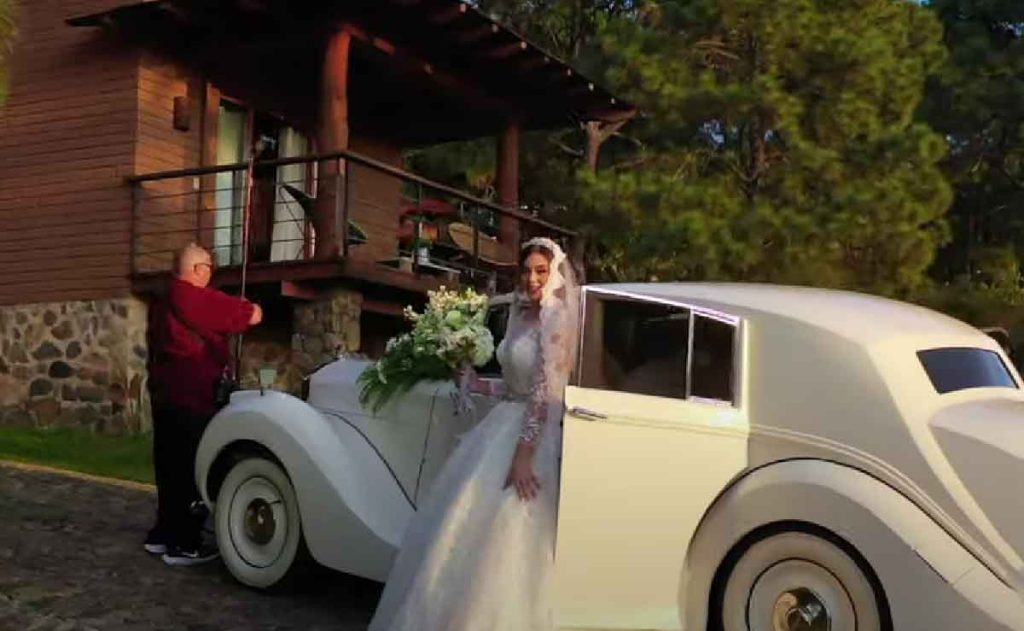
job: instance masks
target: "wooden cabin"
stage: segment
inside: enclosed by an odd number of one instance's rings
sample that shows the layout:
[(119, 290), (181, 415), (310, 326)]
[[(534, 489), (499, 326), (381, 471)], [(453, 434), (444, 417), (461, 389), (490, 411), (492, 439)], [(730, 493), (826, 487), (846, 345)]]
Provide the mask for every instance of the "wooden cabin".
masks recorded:
[[(633, 110), (579, 73), (473, 8), (458, 0), (368, 0), (285, 2), (274, 0), (155, 0), (130, 4), (112, 0), (36, 0), (20, 4), (19, 33), (9, 67), (9, 97), (0, 115), (0, 310), (0, 423), (88, 425), (116, 431), (147, 428), (145, 327), (147, 301), (167, 281), (173, 252), (192, 240), (210, 248), (218, 265), (214, 283), (229, 291), (241, 290), (265, 306), (269, 321), (244, 342), (242, 379), (251, 382), (259, 368), (274, 367), (279, 388), (296, 388), (302, 373), (342, 352), (378, 353), (387, 338), (402, 328), (400, 310), (440, 284), (470, 283), (493, 289), (507, 286), (520, 239), (538, 234), (565, 238), (570, 231), (521, 211), (518, 196), (519, 137), (522, 131), (628, 118)], [(496, 196), (486, 200), (404, 171), (403, 156), (409, 149), (485, 137), (496, 138)]]

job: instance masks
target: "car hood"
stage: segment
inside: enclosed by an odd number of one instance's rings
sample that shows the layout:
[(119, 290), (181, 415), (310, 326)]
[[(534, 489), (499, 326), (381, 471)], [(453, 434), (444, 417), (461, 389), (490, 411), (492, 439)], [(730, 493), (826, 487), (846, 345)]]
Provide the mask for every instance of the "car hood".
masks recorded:
[(1006, 399), (993, 398), (968, 402), (948, 407), (935, 414), (930, 423), (939, 445), (977, 505), (1006, 542), (1015, 550), (1018, 557), (1024, 558), (1024, 402)]
[(360, 389), (358, 379), (361, 373), (373, 363), (367, 360), (346, 358), (335, 361), (322, 367), (309, 377), (309, 387), (308, 402), (316, 407), (343, 413), (364, 413), (359, 398)]

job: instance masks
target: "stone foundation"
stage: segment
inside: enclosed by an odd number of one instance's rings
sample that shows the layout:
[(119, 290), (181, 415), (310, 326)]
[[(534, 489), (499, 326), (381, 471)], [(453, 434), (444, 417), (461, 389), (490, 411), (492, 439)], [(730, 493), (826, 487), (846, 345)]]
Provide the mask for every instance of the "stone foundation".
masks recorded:
[(360, 347), (360, 318), (362, 299), (358, 292), (338, 290), (320, 301), (294, 304), (291, 323), (267, 323), (253, 330), (244, 338), (240, 382), (244, 388), (258, 387), (258, 372), (260, 368), (274, 368), (277, 372), (274, 388), (296, 394), (300, 391), (302, 378), (319, 365), (333, 360), (343, 353), (356, 352)]
[(113, 433), (146, 431), (152, 427), (146, 385), (146, 343), (147, 309), (145, 303), (133, 298), (124, 299), (8, 306), (0, 308), (0, 423), (38, 427), (75, 426)]
[[(39, 427), (85, 427), (111, 433), (150, 431), (152, 424), (146, 381), (146, 354), (147, 305), (141, 300), (132, 298), (115, 300), (56, 303), (0, 307), (0, 423)], [(349, 291), (337, 291), (320, 301), (293, 305), (290, 320), (268, 321), (248, 333), (244, 339), (240, 381), (244, 388), (258, 387), (259, 368), (274, 368), (277, 372), (273, 388), (299, 394), (304, 376), (318, 366), (360, 348), (361, 294)]]

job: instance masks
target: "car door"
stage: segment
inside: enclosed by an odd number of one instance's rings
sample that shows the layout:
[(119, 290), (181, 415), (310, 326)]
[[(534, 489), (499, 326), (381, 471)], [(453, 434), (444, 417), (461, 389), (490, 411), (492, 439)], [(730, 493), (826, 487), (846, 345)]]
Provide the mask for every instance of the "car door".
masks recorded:
[(748, 423), (742, 397), (743, 327), (740, 319), (705, 309), (589, 287), (584, 295), (581, 349), (575, 384), (567, 388), (556, 553), (556, 618), (559, 628), (679, 628), (677, 599), (685, 552), (703, 514), (720, 491), (747, 466)]

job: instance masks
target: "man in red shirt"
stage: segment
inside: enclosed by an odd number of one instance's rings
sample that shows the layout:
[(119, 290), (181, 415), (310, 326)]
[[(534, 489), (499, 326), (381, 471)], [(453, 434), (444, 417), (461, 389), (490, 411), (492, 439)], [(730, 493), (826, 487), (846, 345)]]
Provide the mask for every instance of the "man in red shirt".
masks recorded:
[(259, 306), (208, 287), (213, 273), (213, 262), (209, 252), (197, 245), (191, 244), (176, 255), (175, 272), (164, 294), (150, 308), (149, 331), (150, 359), (149, 378), (153, 415), (154, 465), (158, 496), (157, 522), (146, 539), (145, 550), (161, 556), (168, 565), (192, 565), (216, 558), (216, 551), (203, 546), (200, 521), (192, 513), (190, 507), (199, 497), (194, 478), (196, 450), (205, 427), (217, 410), (216, 385), (222, 375), (229, 374), (231, 363), (228, 335), (241, 333), (262, 321), (262, 311)]

